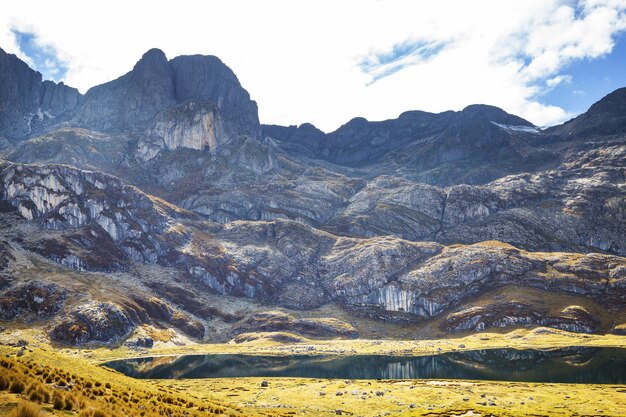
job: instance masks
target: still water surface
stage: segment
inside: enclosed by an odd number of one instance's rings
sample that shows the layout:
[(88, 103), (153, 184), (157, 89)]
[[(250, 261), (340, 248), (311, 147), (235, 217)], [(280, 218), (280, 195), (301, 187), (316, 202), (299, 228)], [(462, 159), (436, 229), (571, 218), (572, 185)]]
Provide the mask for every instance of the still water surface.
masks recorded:
[(114, 361), (103, 365), (136, 378), (165, 379), (247, 377), (289, 377), (353, 379), (462, 379), (537, 382), (557, 382), (611, 384), (626, 384), (626, 349), (573, 347), (553, 350), (529, 350), (497, 349), (456, 352), (420, 357), (367, 355), (343, 356), (289, 356), (285, 357), (240, 355), (198, 355), (151, 357)]

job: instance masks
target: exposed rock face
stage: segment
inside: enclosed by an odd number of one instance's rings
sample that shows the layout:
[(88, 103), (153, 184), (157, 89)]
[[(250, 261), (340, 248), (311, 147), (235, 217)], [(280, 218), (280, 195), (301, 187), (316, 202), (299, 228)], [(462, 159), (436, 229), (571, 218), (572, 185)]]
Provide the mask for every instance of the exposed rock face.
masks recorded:
[(461, 183), (474, 184), (483, 184), (510, 173), (523, 172), (557, 164), (560, 156), (542, 145), (536, 140), (540, 131), (527, 121), (495, 107), (483, 105), (472, 105), (459, 112), (446, 112), (438, 114), (416, 111), (403, 113), (396, 119), (374, 122), (359, 117), (352, 120), (334, 132), (324, 135), (312, 126), (304, 124), (299, 128), (281, 128), (277, 126), (263, 126), (264, 134), (277, 140), (288, 152), (326, 160), (342, 166), (366, 169), (363, 173), (369, 176), (386, 174), (396, 171), (406, 178), (441, 186)]
[(453, 313), (447, 316), (443, 326), (444, 330), (455, 332), (468, 330), (481, 331), (493, 327), (503, 327), (525, 325), (538, 325), (551, 327), (573, 332), (592, 333), (596, 331), (598, 326), (598, 321), (582, 307), (576, 306), (571, 306), (565, 309), (558, 316), (551, 316), (547, 310), (535, 309), (526, 304), (514, 302), (496, 303), (482, 307), (476, 307)]
[(110, 303), (90, 303), (80, 306), (71, 312), (71, 316), (67, 318), (53, 328), (49, 334), (52, 341), (64, 345), (79, 346), (89, 344), (115, 344), (128, 336), (133, 329), (136, 322), (124, 311), (114, 304)]
[(146, 52), (129, 73), (115, 80), (92, 88), (83, 96), (75, 89), (48, 81), (42, 81), (41, 74), (30, 69), (24, 62), (0, 49), (0, 86), (3, 92), (0, 102), (0, 133), (10, 139), (24, 139), (47, 132), (63, 122), (64, 126), (78, 127), (115, 134), (140, 135), (135, 157), (140, 161), (152, 159), (162, 150), (172, 150), (183, 148), (218, 151), (223, 144), (243, 138), (260, 138), (260, 129), (256, 104), (242, 87), (233, 72), (215, 56), (182, 56), (169, 61), (161, 50), (155, 49)]
[(610, 135), (626, 133), (626, 88), (619, 88), (591, 106), (589, 110), (583, 114), (571, 120), (560, 126), (554, 127), (548, 131), (558, 134), (563, 134), (579, 136), (604, 135)]
[(180, 148), (202, 150), (206, 149), (214, 153), (225, 143), (241, 137), (258, 138), (260, 130), (256, 105), (239, 83), (234, 73), (217, 58), (209, 56), (180, 56), (168, 62), (163, 51), (152, 49), (146, 53), (130, 72), (118, 79), (91, 89), (86, 93), (74, 123), (91, 129), (114, 132), (137, 132), (143, 134), (138, 146), (137, 158), (142, 161), (151, 160), (162, 150), (174, 150)]
[(60, 311), (66, 298), (67, 292), (63, 289), (54, 284), (45, 282), (33, 281), (16, 286), (7, 290), (0, 294), (0, 319), (5, 320), (12, 320), (18, 318), (23, 318), (29, 320), (41, 320), (52, 316)]
[(311, 157), (315, 157), (320, 151), (321, 146), (325, 138), (325, 133), (318, 129), (310, 123), (305, 123), (299, 126), (291, 126), (287, 127), (276, 125), (262, 125), (262, 132), (265, 136), (279, 140), (283, 144), (283, 148), (289, 151)]
[(180, 56), (170, 60), (170, 66), (173, 73), (175, 88), (175, 98), (177, 102), (182, 103), (189, 101), (209, 101), (215, 104), (222, 115), (227, 131), (237, 134), (257, 138), (260, 133), (260, 127), (256, 103), (251, 100), (246, 90), (242, 88), (236, 76), (218, 57), (210, 56), (192, 55), (194, 56)]
[[(3, 171), (4, 194), (9, 202), (26, 218), (33, 218), (69, 237), (79, 229), (95, 227), (107, 234), (111, 243), (130, 259), (177, 268), (187, 276), (219, 293), (250, 297), (295, 308), (312, 308), (335, 300), (350, 309), (373, 312), (379, 317), (397, 318), (405, 314), (415, 317), (430, 317), (449, 310), (490, 288), (512, 284), (583, 296), (602, 301), (606, 308), (618, 311), (626, 300), (626, 259), (602, 254), (531, 253), (497, 242), (485, 242), (473, 245), (444, 247), (436, 243), (412, 242), (392, 237), (358, 238), (338, 237), (292, 221), (256, 222), (237, 222), (224, 225), (206, 222), (187, 212), (148, 196), (112, 177), (63, 167), (44, 167), (9, 165)], [(81, 252), (67, 246), (68, 255), (76, 256), (76, 264), (84, 268), (89, 264), (81, 261)], [(87, 240), (74, 239), (76, 245), (87, 251), (90, 244)], [(163, 314), (167, 322), (172, 322), (172, 313)]]
[(76, 89), (66, 86), (62, 83), (57, 84), (51, 81), (42, 81), (42, 74), (27, 67), (29, 66), (15, 56), (0, 49), (0, 99), (0, 135), (4, 135), (8, 138), (22, 139), (38, 133), (44, 133), (44, 129), (66, 118), (77, 105), (81, 94)]
[(77, 113), (76, 122), (81, 126), (96, 130), (108, 131), (113, 130), (135, 130), (143, 127), (162, 110), (174, 102), (174, 85), (167, 59), (162, 51), (153, 49), (144, 54), (142, 58), (129, 73), (113, 81), (91, 88), (85, 95), (81, 106)]
[[(154, 134), (163, 139), (163, 143), (156, 149), (174, 150), (180, 148), (186, 148), (200, 150), (209, 150), (214, 154), (221, 145), (217, 140), (225, 140), (219, 113), (213, 103), (188, 102), (177, 107), (165, 111), (157, 120), (154, 130)], [(151, 155), (141, 155), (147, 159), (151, 159)]]
[[(155, 205), (160, 204), (158, 200), (153, 200), (133, 187), (127, 186), (117, 179), (108, 175), (94, 172), (81, 171), (65, 166), (33, 166), (7, 165), (2, 171), (0, 193), (3, 199), (16, 208), (25, 219), (43, 219), (43, 226), (54, 230), (75, 229), (85, 226), (95, 227), (105, 232), (106, 238), (116, 242), (119, 248), (128, 258), (149, 262), (155, 262), (161, 250), (161, 235), (165, 229), (164, 214), (170, 209), (165, 202), (162, 211), (151, 209)], [(86, 248), (90, 246), (89, 239), (76, 243)], [(79, 259), (68, 263), (81, 265)], [(108, 254), (115, 257), (115, 251)]]
[(235, 327), (234, 332), (236, 334), (252, 332), (292, 332), (310, 337), (318, 337), (341, 336), (356, 337), (358, 334), (352, 325), (335, 318), (307, 319), (297, 319), (288, 314), (276, 311), (271, 311), (263, 313), (257, 313), (247, 317), (243, 320)]

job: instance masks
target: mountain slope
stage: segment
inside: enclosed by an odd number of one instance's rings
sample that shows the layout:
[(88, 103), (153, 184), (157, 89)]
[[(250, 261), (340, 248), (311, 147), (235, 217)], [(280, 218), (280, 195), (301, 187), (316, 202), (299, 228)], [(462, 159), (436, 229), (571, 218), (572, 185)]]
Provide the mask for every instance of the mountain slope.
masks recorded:
[[(273, 312), (251, 317), (270, 308), (292, 308), (290, 324), (311, 316), (322, 321), (305, 328), (317, 335), (378, 335), (370, 319), (411, 324), (414, 332), (479, 330), (491, 326), (545, 325), (572, 331), (607, 332), (626, 321), (626, 135), (623, 90), (615, 91), (579, 117), (563, 125), (541, 131), (525, 120), (492, 106), (472, 105), (458, 112), (430, 113), (411, 110), (390, 121), (372, 122), (358, 117), (328, 135), (309, 124), (286, 127), (259, 124), (256, 104), (226, 65), (213, 56), (183, 56), (168, 60), (161, 50), (149, 50), (128, 74), (89, 90), (83, 97), (63, 85), (49, 84), (15, 57), (0, 54), (1, 84), (9, 86), (0, 112), (7, 160), (0, 164), (1, 239), (0, 310), (8, 320), (29, 320), (49, 327), (50, 338), (65, 344), (103, 343), (108, 337), (116, 343), (160, 326), (175, 328), (183, 339), (225, 340), (253, 324), (263, 330), (284, 319)], [(328, 306), (341, 306), (341, 317), (353, 323), (356, 333), (346, 331), (348, 324), (327, 325)], [(14, 303), (35, 293), (42, 303)]]

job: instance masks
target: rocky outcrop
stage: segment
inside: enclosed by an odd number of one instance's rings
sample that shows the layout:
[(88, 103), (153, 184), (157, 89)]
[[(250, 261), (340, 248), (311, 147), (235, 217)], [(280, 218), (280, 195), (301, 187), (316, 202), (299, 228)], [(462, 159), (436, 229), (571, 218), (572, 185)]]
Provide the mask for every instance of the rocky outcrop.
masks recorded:
[(115, 345), (130, 335), (137, 323), (137, 319), (131, 316), (117, 305), (108, 302), (104, 303), (91, 302), (80, 306), (73, 310), (68, 317), (52, 328), (49, 334), (51, 340), (55, 343), (62, 345), (78, 346), (89, 345)]
[(594, 333), (598, 328), (599, 321), (583, 308), (579, 306), (569, 306), (557, 315), (551, 315), (547, 309), (535, 308), (527, 304), (513, 301), (505, 303), (495, 303), (484, 306), (465, 309), (448, 315), (442, 325), (443, 330), (454, 332), (467, 331), (481, 331), (495, 327), (527, 326), (534, 325), (545, 326), (573, 332), (586, 333)]
[(25, 283), (16, 285), (3, 292), (0, 293), (0, 320), (13, 320), (19, 318), (29, 321), (46, 319), (51, 317), (58, 313), (62, 308), (67, 296), (67, 291), (55, 284), (47, 282), (37, 281), (32, 281)]
[(623, 165), (626, 155), (626, 145), (616, 144), (601, 152), (597, 149), (580, 151), (558, 169), (534, 174), (529, 173), (506, 176), (485, 185), (455, 185), (444, 189), (388, 176), (377, 177), (350, 199), (348, 206), (327, 222), (326, 228), (336, 233), (368, 237), (389, 234), (412, 240), (433, 240), (448, 244), (457, 243), (469, 244), (487, 240), (500, 240), (528, 250), (579, 251), (602, 251), (622, 255), (626, 254), (626, 220), (622, 214), (626, 208), (623, 193), (625, 181)]
[[(6, 165), (0, 173), (0, 195), (26, 219), (39, 219), (44, 227), (55, 230), (78, 229), (85, 226), (99, 229), (84, 240), (74, 238), (74, 243), (88, 249), (99, 242), (88, 243), (101, 232), (105, 232), (100, 241), (108, 242), (112, 240), (128, 259), (155, 263), (162, 250), (162, 234), (166, 226), (165, 222), (167, 213), (176, 216), (172, 210), (181, 210), (156, 199), (152, 199), (135, 188), (126, 185), (116, 178), (101, 173), (82, 171), (64, 166), (48, 166)], [(65, 259), (69, 256), (69, 252), (58, 244), (57, 249), (42, 242), (46, 251), (50, 249), (52, 258)], [(74, 259), (67, 262), (76, 265), (82, 265), (80, 259)], [(107, 255), (120, 258), (114, 251)], [(155, 206), (162, 206), (158, 210)]]
[(548, 132), (558, 135), (564, 135), (580, 137), (589, 136), (600, 136), (621, 134), (626, 133), (626, 88), (621, 88), (614, 91), (592, 105), (588, 111), (573, 119), (561, 125), (549, 129)]
[(224, 145), (217, 140), (226, 140), (218, 111), (214, 104), (210, 102), (201, 103), (197, 102), (188, 102), (173, 108), (167, 109), (158, 116), (153, 132), (155, 136), (162, 139), (162, 143), (139, 142), (138, 158), (146, 160), (152, 159), (161, 150), (175, 150), (179, 148), (186, 148), (200, 150), (207, 150), (214, 154)]
[(81, 96), (77, 89), (66, 86), (62, 83), (57, 84), (51, 81), (42, 81), (42, 74), (31, 69), (28, 65), (15, 56), (0, 49), (0, 99), (0, 134), (13, 139), (22, 139), (43, 133), (46, 129), (62, 120), (66, 120), (78, 104)]
[[(297, 319), (289, 314), (277, 311), (269, 311), (250, 315), (237, 324), (233, 331), (237, 335), (246, 333), (257, 332), (290, 332), (313, 338), (326, 337), (357, 337), (358, 333), (352, 325), (335, 318), (311, 318)], [(249, 340), (249, 336), (244, 339), (240, 338), (236, 339), (238, 343)]]
[(314, 158), (320, 151), (321, 145), (325, 139), (325, 133), (318, 129), (313, 125), (309, 123), (305, 123), (299, 126), (290, 126), (288, 127), (276, 125), (262, 125), (262, 133), (264, 136), (281, 142), (281, 147), (292, 153), (303, 155)]
[(79, 126), (102, 131), (131, 131), (143, 128), (161, 111), (174, 102), (174, 92), (175, 88), (166, 56), (161, 50), (153, 49), (145, 53), (130, 72), (115, 80), (92, 88), (88, 90), (77, 113), (75, 121)]
[(172, 326), (181, 330), (186, 334), (197, 339), (202, 339), (205, 333), (205, 329), (201, 322), (193, 319), (186, 314), (173, 308), (169, 304), (158, 298), (152, 297), (146, 300), (140, 297), (133, 297), (133, 301), (139, 305), (144, 310), (146, 314), (153, 322)]

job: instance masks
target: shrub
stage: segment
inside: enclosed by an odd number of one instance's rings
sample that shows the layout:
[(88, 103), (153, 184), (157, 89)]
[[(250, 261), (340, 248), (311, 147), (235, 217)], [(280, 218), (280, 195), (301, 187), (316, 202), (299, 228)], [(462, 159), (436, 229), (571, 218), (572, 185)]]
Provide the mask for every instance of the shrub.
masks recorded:
[(69, 396), (65, 398), (65, 405), (64, 409), (68, 411), (74, 410), (73, 409), (75, 404), (75, 400), (73, 397)]
[(63, 410), (65, 407), (65, 402), (63, 398), (60, 394), (56, 394), (55, 392), (55, 395), (53, 397), (53, 408), (57, 410)]
[(40, 417), (40, 408), (32, 403), (24, 402), (19, 404), (14, 410), (12, 416), (15, 417)]
[(41, 395), (36, 391), (31, 391), (28, 396), (28, 399), (32, 402), (38, 403), (42, 403), (43, 401), (43, 399)]
[(6, 390), (9, 386), (9, 382), (4, 376), (0, 376), (0, 391)]
[(23, 392), (25, 390), (25, 386), (23, 382), (19, 380), (15, 380), (11, 383), (10, 388), (10, 392), (15, 394), (19, 394)]

